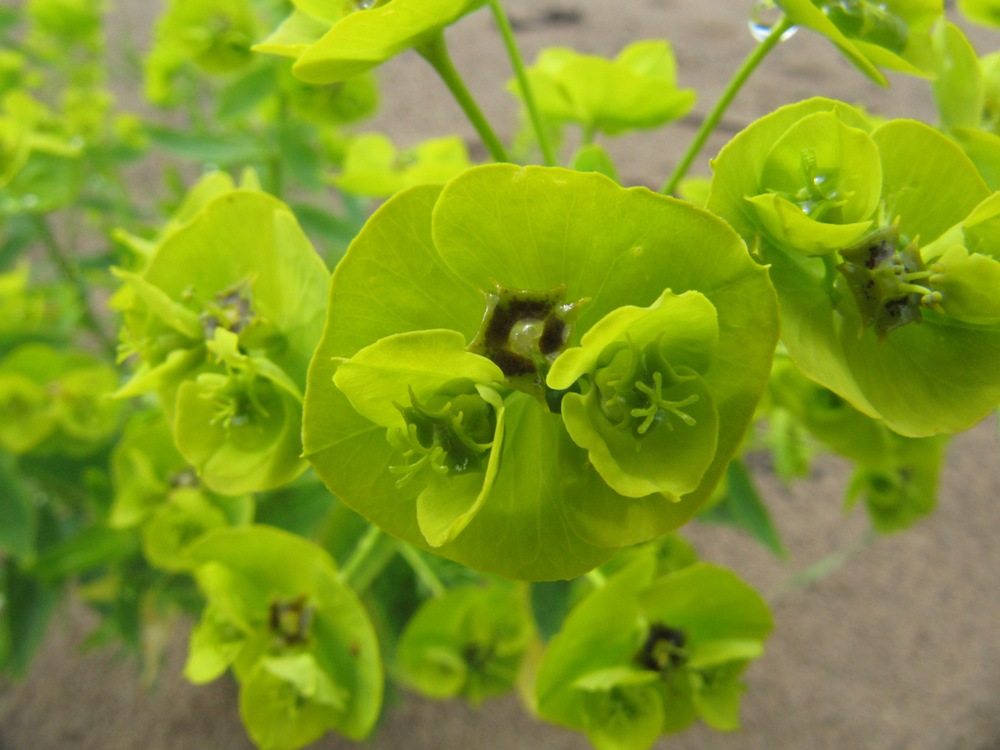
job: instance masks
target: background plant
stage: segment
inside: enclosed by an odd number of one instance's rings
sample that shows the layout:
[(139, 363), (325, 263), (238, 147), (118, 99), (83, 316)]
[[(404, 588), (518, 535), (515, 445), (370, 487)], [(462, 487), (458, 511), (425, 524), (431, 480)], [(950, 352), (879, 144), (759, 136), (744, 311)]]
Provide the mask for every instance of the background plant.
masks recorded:
[[(257, 390), (277, 389), (285, 403), (292, 404), (304, 388), (302, 367), (284, 367), (277, 361), (288, 348), (273, 342), (288, 335), (276, 321), (283, 316), (273, 310), (255, 322), (258, 295), (252, 271), (240, 271), (206, 294), (180, 280), (158, 283), (156, 265), (165, 263), (164, 248), (178, 244), (178, 238), (196, 236), (201, 226), (222, 226), (208, 230), (231, 236), (231, 229), (210, 219), (229, 201), (274, 205), (274, 216), (291, 217), (283, 207), (260, 194), (260, 186), (287, 199), (292, 211), (332, 265), (359, 227), (365, 203), (341, 195), (343, 210), (330, 216), (311, 191), (322, 185), (316, 166), (329, 162), (331, 171), (344, 158), (344, 181), (349, 170), (346, 156), (354, 147), (339, 127), (304, 124), (308, 104), (295, 104), (296, 83), (281, 67), (247, 51), (251, 30), (277, 23), (283, 9), (221, 3), (217, 11), (228, 20), (225, 28), (210, 25), (180, 2), (169, 8), (146, 68), (149, 82), (162, 88), (155, 95), (161, 102), (179, 107), (187, 123), (182, 127), (138, 126), (133, 118), (119, 118), (112, 139), (116, 145), (106, 154), (88, 141), (75, 142), (53, 124), (72, 121), (68, 117), (45, 117), (43, 108), (32, 101), (30, 87), (10, 91), (10, 151), (8, 192), (10, 213), (6, 226), (10, 258), (34, 241), (45, 247), (64, 282), (51, 288), (29, 287), (23, 265), (9, 275), (11, 309), (22, 311), (26, 324), (12, 339), (63, 343), (79, 337), (88, 353), (65, 357), (52, 350), (20, 349), (4, 360), (4, 374), (10, 412), (24, 429), (12, 430), (5, 448), (18, 456), (9, 469), (15, 501), (12, 513), (21, 525), (9, 525), (10, 549), (5, 563), (10, 586), (5, 618), (43, 617), (61, 583), (82, 575), (85, 594), (108, 614), (104, 633), (109, 637), (124, 636), (136, 646), (152, 612), (176, 609), (210, 612), (213, 601), (210, 572), (198, 573), (198, 590), (184, 571), (207, 559), (183, 552), (188, 544), (207, 530), (226, 525), (272, 525), (291, 530), (323, 546), (344, 565), (341, 577), (359, 592), (369, 591), (366, 602), (388, 653), (397, 634), (403, 632), (401, 644), (414, 641), (407, 621), (424, 595), (440, 596), (477, 576), (366, 529), (362, 522), (328, 496), (309, 472), (282, 488), (226, 486), (226, 481), (212, 483), (199, 456), (212, 455), (212, 447), (180, 440), (183, 425), (174, 415), (168, 426), (178, 439), (181, 458), (202, 468), (202, 481), (174, 457), (154, 458), (162, 447), (124, 448), (129, 442), (115, 437), (125, 422), (128, 436), (141, 431), (132, 422), (155, 423), (158, 404), (177, 415), (173, 392), (188, 389), (192, 409), (208, 402), (194, 391), (211, 392), (226, 413), (209, 415), (230, 431), (255, 414), (271, 418), (276, 413), (274, 403)], [(781, 370), (793, 374), (772, 384), (773, 397), (766, 398), (761, 412), (770, 426), (762, 438), (791, 474), (804, 470), (808, 456), (801, 446), (803, 435), (811, 435), (831, 449), (849, 452), (834, 439), (838, 431), (829, 427), (832, 420), (841, 418), (854, 435), (871, 433), (879, 449), (848, 457), (860, 462), (851, 494), (864, 497), (880, 529), (901, 527), (933, 506), (934, 466), (939, 465), (941, 438), (925, 443), (928, 453), (910, 452), (910, 441), (925, 438), (894, 435), (868, 414), (852, 411), (842, 400), (853, 395), (840, 387), (839, 395), (806, 380), (804, 386), (790, 361), (783, 356)], [(117, 383), (94, 387), (102, 359), (93, 355), (109, 337), (110, 321), (91, 297), (95, 286), (114, 286), (106, 271), (111, 262), (129, 270), (117, 272), (128, 283), (116, 293), (115, 307), (126, 311), (128, 354), (137, 348), (153, 369), (163, 365), (162, 378), (146, 381), (159, 391), (157, 402), (147, 398), (122, 402), (92, 399), (97, 390), (113, 391)], [(236, 182), (215, 176), (200, 182), (183, 202), (177, 193), (167, 207), (173, 218), (164, 226), (155, 207), (131, 205), (121, 185), (120, 168), (156, 145), (195, 162), (205, 160), (239, 175), (244, 166), (253, 168)], [(249, 628), (264, 628), (291, 647), (311, 646), (313, 595), (308, 586), (301, 591), (265, 595), (254, 616), (228, 614)], [(712, 471), (726, 480), (712, 512), (719, 518), (756, 518), (756, 533), (771, 545), (780, 548), (752, 489), (747, 491), (748, 476), (739, 458), (725, 467), (726, 455)], [(263, 659), (269, 678), (301, 697), (332, 707), (343, 698), (335, 682), (328, 686), (306, 659), (269, 652)], [(104, 239), (104, 252), (79, 258), (62, 250), (60, 221), (67, 221), (90, 205), (100, 227), (98, 236), (107, 237), (112, 226), (126, 226), (131, 233), (114, 232), (115, 249)], [(988, 202), (963, 215), (939, 220), (941, 231), (957, 228), (942, 251), (951, 252), (955, 245), (989, 259), (991, 206)], [(441, 684), (452, 684), (452, 673), (475, 667), (475, 673), (491, 674), (494, 667), (508, 677), (500, 682), (513, 683), (508, 653), (497, 653), (498, 647), (478, 647), (454, 651), (449, 673), (448, 658), (439, 655)], [(11, 665), (26, 664), (31, 645), (30, 628), (10, 621)], [(608, 156), (598, 146), (566, 159), (577, 167), (615, 174)], [(322, 722), (289, 739), (270, 734), (267, 727), (250, 730), (263, 746), (292, 746), (328, 726)], [(413, 165), (382, 160), (377, 160), (386, 183), (403, 186), (426, 178), (401, 178)], [(44, 3), (28, 9), (32, 27), (26, 35), (66, 33), (45, 25)], [(777, 245), (773, 226), (757, 216), (745, 234), (752, 248), (758, 235)], [(577, 594), (559, 594), (555, 601), (565, 607), (590, 586), (602, 587), (600, 572), (570, 587)], [(567, 121), (579, 123), (585, 133), (598, 131), (599, 115), (577, 109)], [(613, 694), (624, 677), (586, 682), (583, 689), (600, 694)], [(54, 507), (39, 507), (30, 493), (34, 485), (53, 485)], [(98, 44), (94, 24), (78, 23), (77, 30), (91, 30), (73, 43), (91, 52)], [(441, 66), (440, 28), (432, 24), (426, 50)], [(72, 176), (90, 174), (88, 160), (96, 161), (101, 154), (105, 179), (94, 183)], [(130, 480), (139, 480), (140, 510), (125, 511)], [(490, 642), (490, 625), (466, 624), (475, 634), (471, 643)], [(295, 218), (276, 219), (272, 232), (297, 233)], [(536, 130), (540, 153), (553, 150), (540, 144), (558, 130), (554, 123)], [(554, 116), (541, 96), (532, 120)], [(57, 193), (49, 194), (39, 181), (58, 173)], [(300, 98), (317, 108), (323, 91), (310, 90)], [(552, 589), (533, 587), (528, 598), (533, 601), (544, 600)], [(251, 693), (253, 667), (236, 669)], [(109, 471), (127, 452), (132, 470)], [(950, 164), (969, 172), (968, 163), (949, 150)], [(59, 324), (59, 317), (73, 318), (75, 306), (83, 324)], [(990, 328), (989, 312), (984, 320), (963, 320), (965, 324)], [(636, 746), (659, 733), (646, 726)], [(975, 407), (979, 416), (994, 405), (986, 392), (984, 405)], [(328, 92), (334, 99), (349, 92), (347, 84)], [(286, 419), (277, 434), (296, 436)], [(383, 209), (383, 215), (405, 203), (402, 197)], [(789, 190), (763, 185), (771, 197)], [(450, 176), (446, 167), (433, 179), (445, 182)], [(559, 285), (532, 281), (537, 291)], [(428, 692), (450, 693), (451, 688), (423, 687)], [(834, 378), (823, 383), (837, 391), (842, 384)], [(739, 222), (723, 210), (717, 209), (740, 231)], [(865, 235), (839, 241), (837, 247), (845, 247)], [(248, 505), (247, 492), (265, 489)], [(929, 470), (918, 478), (912, 469), (916, 464)], [(139, 394), (139, 387), (127, 386), (122, 395)], [(454, 159), (454, 174), (467, 165), (460, 159)], [(444, 639), (452, 643), (462, 638), (452, 631)], [(48, 227), (47, 213), (62, 211)], [(454, 76), (445, 74), (451, 89), (458, 88)], [(165, 545), (174, 551), (167, 554), (151, 551)], [(518, 635), (510, 638), (518, 645), (530, 636)], [(372, 89), (357, 88), (354, 95), (362, 97)], [(497, 175), (500, 168), (470, 174)], [(819, 267), (826, 268), (819, 257), (807, 256)], [(853, 123), (868, 128), (863, 114)], [(838, 198), (820, 194), (820, 198), (837, 204)], [(346, 278), (351, 266), (345, 264), (339, 273)], [(591, 738), (602, 736), (600, 729), (591, 728)], [(356, 245), (363, 248), (366, 235), (360, 234)], [(531, 633), (531, 624), (521, 624), (521, 632)], [(141, 368), (134, 376), (133, 383), (145, 376)], [(413, 279), (427, 269), (412, 268)], [(469, 696), (481, 696), (477, 688), (469, 688)], [(121, 213), (108, 218), (108, 206)], [(926, 331), (914, 325), (902, 332)], [(805, 188), (816, 175), (806, 173)], [(586, 177), (580, 183), (604, 184)], [(448, 186), (458, 197), (458, 182)], [(720, 183), (712, 188), (714, 196), (720, 195)], [(381, 226), (375, 218), (368, 232)], [(405, 200), (414, 201), (417, 193), (408, 193)], [(104, 356), (104, 373), (112, 372)], [(843, 223), (835, 219), (824, 223), (839, 226)], [(232, 611), (238, 605), (217, 604)], [(967, 107), (971, 111), (977, 107), (977, 98)], [(919, 412), (923, 400), (913, 398)], [(282, 413), (292, 413), (295, 407), (289, 405)], [(14, 608), (14, 593), (22, 597)], [(677, 212), (695, 216), (692, 209)], [(280, 714), (273, 723), (288, 720)], [(184, 52), (170, 52), (172, 44)], [(438, 684), (424, 677), (424, 685)], [(917, 24), (914, 33), (927, 31)], [(484, 655), (499, 660), (495, 666)], [(47, 44), (37, 37), (40, 50)], [(565, 111), (557, 117), (565, 124)], [(422, 684), (411, 676), (409, 684)], [(638, 655), (641, 643), (631, 649)], [(928, 430), (941, 431), (937, 423)], [(360, 107), (346, 107), (355, 114)], [(427, 620), (443, 615), (424, 615)], [(522, 571), (520, 577), (536, 575)], [(282, 644), (269, 644), (272, 651)], [(71, 192), (76, 183), (81, 192)], [(973, 385), (976, 394), (985, 392)]]

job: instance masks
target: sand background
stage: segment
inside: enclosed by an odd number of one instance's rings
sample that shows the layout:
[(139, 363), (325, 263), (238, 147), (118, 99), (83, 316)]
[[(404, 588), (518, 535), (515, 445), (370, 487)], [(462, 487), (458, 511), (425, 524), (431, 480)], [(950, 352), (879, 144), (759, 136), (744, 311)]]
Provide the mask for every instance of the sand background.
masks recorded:
[[(775, 606), (777, 626), (766, 656), (749, 670), (741, 733), (727, 736), (700, 728), (662, 741), (657, 747), (686, 750), (998, 750), (1000, 744), (1000, 470), (996, 421), (990, 420), (953, 441), (936, 514), (904, 534), (881, 539), (817, 585), (782, 598)], [(81, 653), (78, 645), (94, 622), (79, 605), (63, 609), (25, 683), (0, 687), (0, 750), (243, 750), (252, 748), (238, 722), (234, 686), (227, 679), (196, 689), (180, 677), (187, 637), (183, 626), (172, 634), (160, 681), (151, 693), (141, 687), (135, 665), (104, 651)], [(566, 45), (588, 53), (613, 55), (624, 45), (639, 38), (668, 38), (676, 47), (682, 84), (700, 91), (696, 115), (662, 132), (628, 136), (609, 143), (624, 184), (660, 185), (730, 76), (754, 44), (745, 26), (751, 0), (506, 0), (528, 60), (543, 46)], [(824, 459), (807, 482), (789, 489), (769, 478), (766, 465), (756, 468), (791, 553), (791, 564), (780, 563), (747, 539), (722, 528), (693, 526), (689, 534), (704, 558), (732, 567), (764, 592), (775, 591), (791, 572), (852, 543), (867, 527), (861, 510), (844, 516), (840, 502), (847, 477), (844, 464)], [(778, 48), (736, 101), (694, 171), (708, 175), (707, 158), (749, 121), (787, 102), (819, 94), (864, 104), (877, 114), (934, 120), (928, 83), (893, 75), (891, 89), (878, 89), (840, 59), (827, 41), (803, 31)], [(513, 698), (489, 702), (476, 711), (455, 702), (440, 704), (409, 697), (390, 711), (380, 732), (366, 745), (327, 737), (315, 749), (502, 750), (586, 750), (584, 737), (531, 719)], [(383, 67), (384, 105), (376, 124), (404, 145), (455, 131), (475, 142), (474, 133), (425, 64), (410, 52)], [(517, 105), (502, 87), (511, 74), (488, 12), (479, 12), (451, 30), (448, 37), (455, 60), (490, 119), (505, 136), (517, 127)], [(148, 0), (117, 0), (113, 18), (115, 43), (144, 49), (159, 3)], [(980, 53), (995, 50), (1000, 37), (977, 31)]]

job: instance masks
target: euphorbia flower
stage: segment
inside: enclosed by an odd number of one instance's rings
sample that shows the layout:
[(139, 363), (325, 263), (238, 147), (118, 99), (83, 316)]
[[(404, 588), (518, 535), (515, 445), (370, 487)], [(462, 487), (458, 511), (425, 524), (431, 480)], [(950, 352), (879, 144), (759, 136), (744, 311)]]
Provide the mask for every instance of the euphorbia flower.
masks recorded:
[(246, 68), (253, 63), (251, 46), (256, 39), (258, 21), (250, 0), (171, 0), (157, 25), (155, 43), (146, 60), (146, 93), (154, 103), (168, 103), (173, 97), (173, 79), (184, 65), (192, 64), (202, 71), (212, 75), (229, 74)]
[(775, 362), (768, 388), (770, 405), (767, 418), (773, 424), (778, 413), (784, 412), (812, 438), (828, 449), (852, 462), (855, 468), (845, 496), (845, 505), (848, 509), (859, 500), (863, 500), (874, 529), (880, 532), (890, 532), (907, 528), (933, 511), (936, 506), (939, 479), (948, 438), (940, 435), (921, 438), (904, 437), (890, 430), (885, 424), (862, 413), (831, 391), (802, 375), (787, 356), (778, 356)]
[(293, 0), (295, 10), (269, 37), (255, 47), (257, 51), (295, 58), (294, 74), (305, 81), (313, 83), (331, 83), (344, 80), (375, 67), (407, 49), (422, 47), (440, 35), (446, 27), (483, 6), (487, 0), (435, 0), (432, 4), (422, 0), (333, 0), (326, 2), (315, 0)]
[(581, 602), (567, 618), (560, 633), (549, 643), (539, 666), (535, 690), (538, 713), (547, 720), (585, 732), (597, 750), (646, 750), (663, 734), (679, 732), (700, 718), (715, 729), (732, 730), (738, 729), (742, 674), (751, 661), (763, 654), (763, 642), (772, 628), (772, 618), (764, 599), (730, 571), (700, 562), (661, 576), (657, 575), (655, 555), (646, 553), (628, 565)]
[(875, 82), (886, 85), (887, 81), (878, 68), (883, 67), (915, 75), (928, 76), (933, 72), (930, 33), (934, 23), (944, 15), (944, 0), (775, 0), (793, 24), (810, 28), (830, 39), (855, 66)]
[(117, 386), (118, 377), (114, 368), (88, 352), (56, 349), (46, 344), (32, 343), (18, 347), (0, 359), (0, 447), (15, 453), (59, 453), (77, 456), (89, 455), (101, 449), (118, 430), (122, 407), (110, 397)]
[(151, 565), (169, 571), (190, 570), (192, 563), (185, 553), (188, 547), (209, 531), (227, 526), (246, 524), (252, 520), (255, 508), (252, 496), (244, 495), (233, 497), (222, 496), (202, 486), (195, 471), (174, 447), (169, 427), (162, 418), (162, 412), (157, 411), (153, 415), (140, 413), (129, 424), (122, 439), (116, 444), (111, 459), (111, 471), (115, 494), (109, 518), (110, 525), (115, 528), (141, 527), (143, 554)]
[(318, 546), (288, 532), (260, 525), (213, 531), (191, 547), (187, 553), (207, 603), (200, 621), (192, 632), (185, 674), (195, 684), (214, 680), (231, 666), (240, 685), (240, 712), (249, 733), (258, 746), (269, 750), (295, 750), (334, 730), (356, 741), (369, 734), (380, 711), (383, 677), (376, 634), (360, 601), (339, 579), (334, 561)]
[[(902, 435), (914, 437), (964, 430), (990, 412), (1000, 400), (1000, 301), (993, 292), (1000, 277), (1000, 256), (995, 238), (997, 205), (974, 166), (953, 142), (924, 124), (906, 120), (891, 121), (873, 129), (859, 112), (841, 103), (817, 98), (777, 110), (740, 133), (717, 157), (708, 208), (726, 219), (770, 267), (781, 305), (783, 342), (801, 371)], [(812, 219), (818, 209), (823, 220)]]
[[(629, 130), (654, 128), (682, 117), (694, 106), (696, 95), (692, 89), (678, 89), (676, 63), (670, 44), (661, 40), (638, 41), (625, 47), (614, 60), (579, 53), (569, 48), (547, 48), (541, 52), (528, 74), (540, 110), (544, 116), (557, 123), (573, 122), (582, 126), (587, 133), (600, 132), (613, 136)], [(515, 81), (508, 85), (516, 94), (520, 91)]]
[(641, 188), (625, 190), (601, 175), (542, 168), (493, 165), (471, 169), (441, 187), (414, 187), (390, 199), (368, 222), (333, 275), (327, 331), (310, 368), (304, 431), (305, 453), (334, 494), (389, 533), (479, 569), (525, 579), (573, 577), (609, 558), (616, 548), (652, 538), (687, 521), (711, 490), (740, 442), (767, 376), (776, 331), (772, 293), (766, 275), (725, 224), (699, 209)]
[(444, 183), (472, 165), (463, 139), (454, 136), (424, 141), (400, 152), (388, 137), (377, 133), (367, 133), (352, 137), (347, 145), (342, 171), (332, 178), (332, 183), (345, 192), (370, 197), (387, 198), (403, 189), (417, 185)]
[(487, 586), (465, 587), (450, 589), (440, 597), (428, 600), (414, 615), (399, 638), (397, 656), (402, 679), (426, 696), (439, 699), (462, 697), (477, 705), (487, 698), (504, 694), (512, 690), (517, 680), (522, 661), (534, 636), (530, 613), (522, 592), (508, 583), (494, 583)]
[(193, 191), (198, 198), (182, 206), (182, 216), (158, 243), (142, 274), (118, 271), (131, 292), (118, 298), (125, 315), (125, 354), (138, 353), (141, 362), (133, 379), (119, 393), (124, 397), (155, 389), (167, 412), (180, 453), (197, 468), (204, 484), (217, 491), (235, 495), (271, 488), (289, 481), (304, 470), (300, 439), (301, 399), (307, 361), (320, 335), (326, 268), (286, 207), (274, 198), (253, 190), (219, 191), (214, 180)]

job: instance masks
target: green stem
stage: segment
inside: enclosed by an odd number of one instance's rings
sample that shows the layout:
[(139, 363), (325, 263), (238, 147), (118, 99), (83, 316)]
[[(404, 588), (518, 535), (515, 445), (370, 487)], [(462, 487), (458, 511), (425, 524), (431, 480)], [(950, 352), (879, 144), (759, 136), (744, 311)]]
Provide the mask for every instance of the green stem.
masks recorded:
[(417, 578), (434, 598), (439, 598), (445, 594), (447, 589), (423, 558), (418, 550), (404, 542), (399, 542), (397, 546), (398, 552), (410, 566)]
[(470, 93), (452, 62), (447, 50), (443, 35), (439, 32), (425, 46), (417, 48), (417, 52), (431, 65), (445, 84), (474, 127), (495, 161), (500, 162), (509, 162), (510, 160), (503, 145)]
[(839, 570), (859, 553), (871, 545), (876, 538), (875, 531), (868, 529), (848, 547), (836, 551), (808, 566), (794, 573), (767, 597), (772, 605), (790, 594), (809, 587)]
[(550, 142), (527, 75), (522, 57), (516, 43), (516, 37), (500, 0), (490, 0), (490, 5), (498, 28), (502, 37), (515, 74), (546, 165), (551, 167), (556, 164), (555, 155)]
[(754, 71), (781, 40), (783, 36), (793, 25), (785, 16), (773, 27), (767, 37), (750, 53), (732, 79), (716, 104), (702, 124), (690, 146), (661, 190), (663, 194), (669, 195), (675, 192), (681, 180), (685, 177), (694, 161), (700, 153), (711, 134), (716, 128), (730, 105)]
[(397, 553), (395, 541), (386, 535), (377, 527), (373, 525), (366, 531), (357, 544), (350, 557), (339, 571), (341, 580), (359, 594), (364, 593)]
[(81, 271), (69, 254), (65, 252), (56, 239), (45, 218), (39, 215), (35, 220), (35, 227), (50, 259), (67, 282), (73, 287), (80, 306), (83, 323), (94, 335), (113, 359), (117, 356), (117, 344), (114, 338), (106, 332), (91, 307), (88, 287)]

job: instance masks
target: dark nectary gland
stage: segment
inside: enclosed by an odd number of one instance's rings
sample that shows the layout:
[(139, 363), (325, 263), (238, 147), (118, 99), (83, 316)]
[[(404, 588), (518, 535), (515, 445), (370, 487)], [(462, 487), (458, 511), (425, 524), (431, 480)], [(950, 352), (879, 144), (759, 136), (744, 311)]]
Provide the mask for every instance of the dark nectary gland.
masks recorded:
[(656, 623), (651, 625), (646, 639), (642, 647), (635, 657), (635, 661), (641, 668), (652, 671), (666, 673), (683, 665), (686, 660), (685, 649), (687, 638), (683, 631)]
[(519, 321), (532, 319), (543, 320), (548, 316), (554, 306), (554, 302), (546, 300), (539, 300), (521, 299), (514, 297), (505, 303), (500, 301), (493, 311), (483, 336), (484, 343), (491, 347), (502, 347), (506, 346), (514, 326)]

